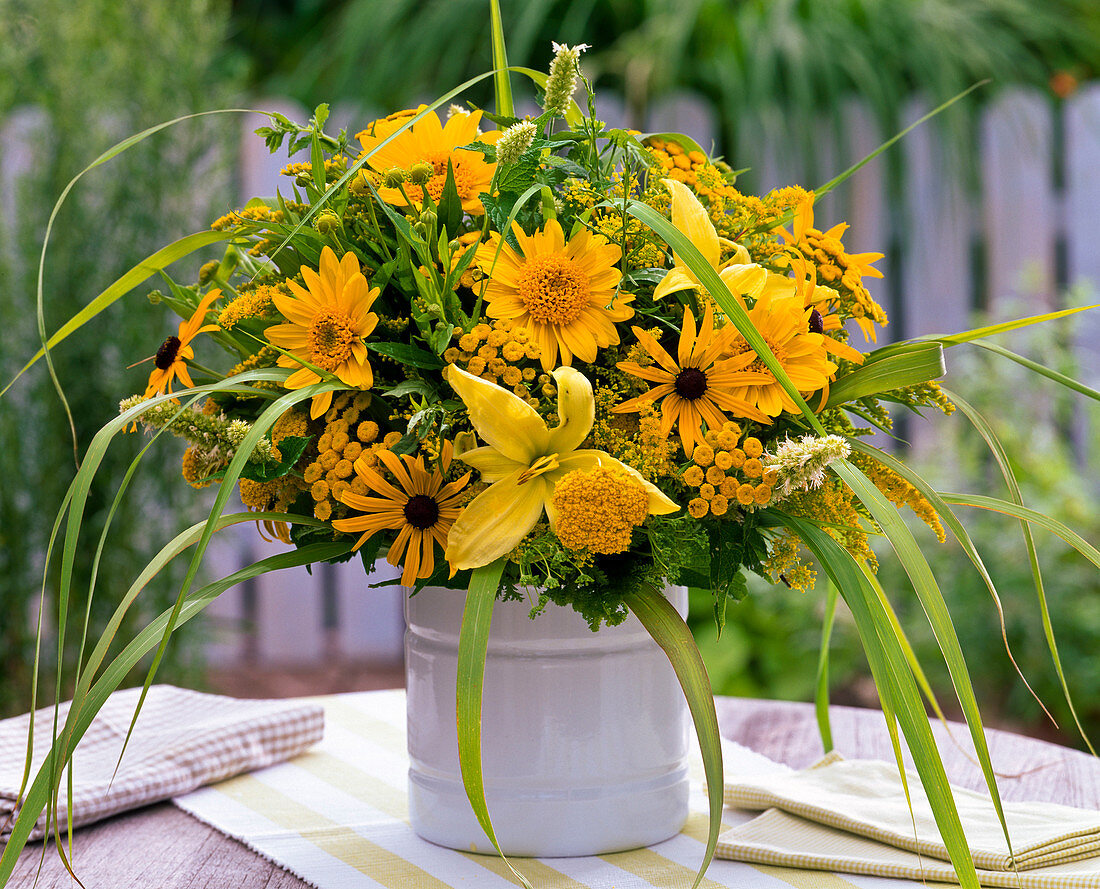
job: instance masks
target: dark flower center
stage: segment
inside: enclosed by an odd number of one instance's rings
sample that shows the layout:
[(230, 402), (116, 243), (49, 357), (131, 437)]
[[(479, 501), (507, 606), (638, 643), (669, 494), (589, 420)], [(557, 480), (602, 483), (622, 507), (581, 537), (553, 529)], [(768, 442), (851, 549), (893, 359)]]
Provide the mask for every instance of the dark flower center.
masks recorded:
[(674, 385), (676, 393), (686, 400), (695, 400), (702, 396), (707, 388), (707, 379), (705, 373), (696, 368), (685, 368), (677, 375)]
[(404, 507), (404, 514), (408, 523), (418, 530), (424, 530), (435, 525), (439, 517), (439, 506), (433, 498), (425, 495), (415, 495), (408, 500)]
[(823, 333), (824, 329), (824, 322), (823, 317), (817, 309), (813, 309), (810, 316), (808, 326), (809, 332), (814, 333)]
[(162, 343), (157, 352), (154, 361), (157, 368), (161, 370), (166, 370), (174, 364), (178, 356), (181, 344), (180, 339), (176, 336), (170, 336)]

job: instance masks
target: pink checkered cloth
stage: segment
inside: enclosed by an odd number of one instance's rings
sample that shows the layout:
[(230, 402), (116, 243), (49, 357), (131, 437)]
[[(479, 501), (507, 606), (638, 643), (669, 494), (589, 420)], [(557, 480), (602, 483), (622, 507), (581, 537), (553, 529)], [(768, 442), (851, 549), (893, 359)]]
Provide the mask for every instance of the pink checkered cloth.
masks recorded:
[[(241, 700), (162, 685), (150, 688), (121, 763), (118, 759), (140, 695), (140, 688), (126, 689), (112, 694), (81, 740), (73, 758), (73, 826), (87, 824), (116, 813), (180, 795), (204, 785), (277, 763), (303, 752), (323, 737), (324, 713), (322, 706), (294, 701)], [(28, 714), (0, 721), (0, 846), (6, 841), (21, 807), (17, 794), (22, 782), (28, 735)], [(55, 710), (50, 707), (35, 712), (34, 775), (50, 748)], [(65, 782), (61, 784), (58, 823), (65, 826), (67, 815)], [(38, 840), (47, 833), (46, 814), (41, 814), (30, 837)], [(58, 726), (63, 726), (69, 703), (62, 704)]]

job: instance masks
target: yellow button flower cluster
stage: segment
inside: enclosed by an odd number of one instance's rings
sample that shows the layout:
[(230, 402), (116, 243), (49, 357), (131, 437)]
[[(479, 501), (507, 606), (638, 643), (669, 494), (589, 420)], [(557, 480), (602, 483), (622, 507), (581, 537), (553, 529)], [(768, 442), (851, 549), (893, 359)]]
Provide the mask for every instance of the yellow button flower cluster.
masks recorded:
[(541, 359), (541, 348), (531, 340), (527, 328), (498, 319), (490, 325), (485, 323), (476, 324), (469, 332), (455, 331), (458, 344), (447, 349), (443, 356), (447, 362), (458, 365), (471, 374), (507, 387), (534, 407), (538, 407), (539, 395), (550, 397), (555, 393), (551, 376), (529, 365)]
[(725, 423), (719, 431), (709, 430), (704, 437), (704, 443), (696, 447), (692, 456), (692, 464), (682, 473), (682, 480), (687, 486), (698, 489), (698, 495), (688, 502), (688, 513), (696, 518), (725, 515), (733, 503), (749, 510), (765, 506), (772, 500), (775, 473), (764, 470), (760, 457), (763, 452), (763, 446), (759, 439), (750, 436), (741, 441), (741, 427), (733, 421)]
[(652, 155), (664, 171), (662, 178), (671, 178), (683, 182), (692, 188), (696, 185), (698, 172), (708, 165), (707, 157), (701, 152), (696, 150), (687, 150), (678, 142), (654, 138), (647, 141), (646, 145)]
[(346, 514), (346, 508), (339, 501), (339, 496), (348, 490), (364, 495), (368, 493), (365, 486), (354, 472), (354, 462), (365, 455), (370, 466), (377, 464), (377, 450), (383, 447), (390, 448), (402, 438), (400, 432), (390, 432), (379, 443), (380, 427), (375, 421), (363, 417), (362, 413), (370, 402), (370, 393), (360, 392), (344, 392), (334, 397), (332, 405), (323, 417), (324, 426), (316, 443), (316, 456), (303, 470), (303, 480), (315, 504), (314, 515), (323, 521)]

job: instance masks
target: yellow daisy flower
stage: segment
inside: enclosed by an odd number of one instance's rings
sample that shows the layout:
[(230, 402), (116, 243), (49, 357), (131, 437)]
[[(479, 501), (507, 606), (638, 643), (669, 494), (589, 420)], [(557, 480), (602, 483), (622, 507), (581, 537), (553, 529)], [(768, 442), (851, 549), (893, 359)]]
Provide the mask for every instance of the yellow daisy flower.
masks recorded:
[(490, 277), (484, 293), (489, 317), (507, 319), (528, 330), (531, 341), (539, 346), (542, 366), (548, 372), (560, 364), (570, 367), (574, 356), (587, 363), (595, 362), (598, 348), (620, 343), (615, 324), (633, 317), (632, 295), (615, 292), (622, 276), (615, 264), (621, 258), (621, 248), (584, 229), (567, 242), (558, 220), (551, 220), (540, 231), (528, 236), (514, 223), (513, 231), (523, 254), (519, 254), (495, 232), (477, 250), (476, 263)]
[[(431, 164), (434, 172), (424, 187), (434, 202), (439, 203), (446, 181), (449, 163), (454, 172), (455, 185), (464, 211), (473, 215), (484, 215), (484, 209), (479, 196), (488, 191), (496, 167), (495, 163), (486, 162), (482, 153), (458, 148), (477, 141), (492, 143), (501, 135), (498, 131), (478, 134), (482, 114), (480, 110), (468, 114), (455, 113), (444, 126), (434, 112), (426, 115), (373, 154), (366, 162), (380, 173), (395, 167), (406, 171), (419, 162)], [(426, 107), (422, 105), (415, 111), (405, 111), (376, 122), (356, 135), (365, 152), (375, 148), (416, 113)], [(423, 200), (421, 187), (406, 184), (404, 196), (400, 189), (383, 187), (378, 190), (380, 197), (388, 203), (398, 206), (407, 206), (406, 195), (418, 208)]]
[(766, 383), (772, 377), (755, 370), (745, 371), (756, 356), (752, 351), (729, 360), (720, 360), (730, 349), (730, 326), (715, 331), (713, 309), (708, 305), (699, 331), (691, 310), (685, 306), (677, 359), (673, 359), (651, 334), (639, 327), (632, 328), (639, 344), (655, 361), (656, 365), (644, 366), (632, 361), (617, 362), (617, 367), (627, 373), (658, 384), (642, 395), (614, 407), (613, 413), (637, 412), (646, 403), (661, 400), (661, 435), (667, 436), (675, 424), (678, 430), (685, 454), (690, 458), (697, 443), (703, 441), (702, 422), (711, 430), (720, 430), (728, 420), (723, 411), (769, 424), (771, 418), (738, 393), (750, 385)]
[(403, 565), (401, 585), (413, 586), (416, 580), (430, 577), (435, 569), (434, 547), (436, 543), (445, 549), (450, 528), (461, 511), (462, 492), (472, 473), (468, 472), (456, 481), (445, 483), (444, 475), (452, 460), (453, 448), (451, 442), (444, 441), (440, 468), (428, 473), (423, 457), (399, 456), (386, 449), (377, 451), (377, 456), (401, 487), (395, 487), (361, 457), (354, 463), (357, 475), (376, 496), (363, 496), (346, 489), (337, 499), (364, 515), (333, 521), (333, 528), (343, 532), (363, 532), (353, 549), (357, 550), (374, 534), (383, 529), (398, 530), (397, 538), (389, 549), (387, 560), (392, 566)]
[[(299, 368), (283, 384), (288, 389), (299, 389), (322, 380), (314, 367), (333, 375), (350, 387), (368, 390), (374, 384), (365, 341), (378, 323), (378, 316), (369, 310), (380, 292), (378, 288), (369, 289), (355, 255), (349, 251), (338, 261), (332, 249), (326, 245), (321, 255), (319, 273), (304, 265), (300, 269), (308, 290), (293, 281), (286, 281), (296, 299), (274, 291), (271, 299), (289, 323), (269, 327), (266, 332), (269, 342), (290, 352), (278, 358), (278, 366)], [(325, 392), (313, 398), (310, 415), (313, 420), (324, 414), (331, 404), (332, 392)]]
[[(748, 313), (750, 319), (801, 394), (807, 396), (824, 388), (838, 367), (829, 359), (824, 334), (808, 330), (813, 309), (805, 307), (799, 295), (778, 297), (763, 292)], [(743, 361), (746, 356), (752, 356), (748, 368), (767, 378), (747, 385), (735, 385), (730, 394), (770, 417), (776, 417), (785, 410), (791, 413), (800, 413), (799, 408), (736, 329), (730, 325), (722, 329), (731, 333), (723, 354)]]
[(190, 344), (198, 334), (220, 329), (217, 324), (204, 325), (203, 322), (211, 304), (222, 295), (220, 289), (213, 289), (202, 298), (191, 317), (179, 324), (177, 335), (168, 337), (159, 348), (154, 358), (155, 369), (151, 372), (143, 398), (147, 399), (159, 394), (170, 393), (173, 379), (178, 378), (187, 388), (192, 388), (194, 384), (189, 374), (186, 362), (194, 357), (194, 351)]

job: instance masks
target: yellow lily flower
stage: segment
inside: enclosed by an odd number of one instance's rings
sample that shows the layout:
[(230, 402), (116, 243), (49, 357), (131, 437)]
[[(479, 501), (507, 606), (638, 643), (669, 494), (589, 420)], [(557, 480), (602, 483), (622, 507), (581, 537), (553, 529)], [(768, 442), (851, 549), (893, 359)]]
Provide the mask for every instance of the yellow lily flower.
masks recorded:
[[(719, 238), (707, 211), (694, 194), (684, 183), (670, 179), (662, 179), (672, 194), (671, 221), (698, 249), (735, 295), (745, 292), (746, 283), (765, 278), (765, 270), (752, 262), (747, 250), (741, 246)], [(680, 256), (673, 251), (674, 265), (656, 287), (653, 295), (655, 299), (680, 290), (701, 288), (701, 284)], [(735, 254), (724, 263), (720, 263), (722, 241), (735, 247)]]
[(648, 493), (648, 514), (669, 514), (680, 507), (630, 467), (602, 451), (579, 448), (594, 424), (595, 407), (591, 382), (573, 367), (561, 367), (553, 372), (558, 392), (559, 424), (551, 429), (534, 409), (507, 389), (466, 372), (452, 364), (448, 371), (448, 382), (466, 405), (471, 423), (487, 445), (454, 454), (477, 470), (490, 486), (467, 505), (450, 530), (445, 554), (452, 571), (483, 566), (508, 553), (530, 532), (545, 511), (553, 528), (558, 516), (551, 499), (557, 482), (571, 470), (590, 470), (597, 466), (619, 467), (641, 481)]

